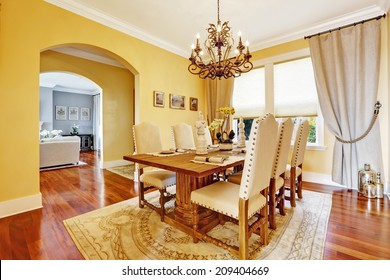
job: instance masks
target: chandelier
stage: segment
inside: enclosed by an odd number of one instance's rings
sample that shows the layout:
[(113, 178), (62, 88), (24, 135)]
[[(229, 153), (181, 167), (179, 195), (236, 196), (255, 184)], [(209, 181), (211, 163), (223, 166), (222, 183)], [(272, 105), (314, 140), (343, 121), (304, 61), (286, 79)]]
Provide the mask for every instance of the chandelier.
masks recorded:
[(196, 45), (192, 45), (191, 57), (189, 59), (191, 63), (188, 68), (189, 72), (196, 75), (204, 79), (208, 78), (213, 79), (217, 78), (221, 79), (222, 77), (227, 79), (231, 77), (239, 77), (243, 73), (249, 72), (253, 68), (253, 64), (249, 60), (252, 56), (249, 51), (248, 44), (243, 45), (240, 31), (238, 34), (238, 43), (235, 52), (237, 56), (229, 58), (229, 56), (234, 44), (234, 39), (232, 38), (231, 29), (228, 25), (228, 21), (221, 24), (219, 8), (219, 0), (217, 0), (218, 14), (218, 18), (217, 25), (210, 24), (207, 30), (208, 36), (204, 43), (204, 46), (207, 51), (209, 61), (205, 64), (202, 58), (203, 52), (199, 42), (200, 37), (197, 33), (196, 40)]

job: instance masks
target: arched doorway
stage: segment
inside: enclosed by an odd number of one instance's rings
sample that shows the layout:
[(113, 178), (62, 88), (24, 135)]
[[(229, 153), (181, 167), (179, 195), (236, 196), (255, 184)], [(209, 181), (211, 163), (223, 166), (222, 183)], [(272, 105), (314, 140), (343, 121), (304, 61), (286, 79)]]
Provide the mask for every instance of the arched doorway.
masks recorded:
[(90, 80), (99, 85), (104, 93), (101, 97), (102, 135), (102, 151), (100, 159), (100, 167), (104, 168), (123, 164), (123, 154), (133, 153), (131, 127), (137, 117), (135, 110), (136, 95), (138, 94), (138, 74), (129, 63), (120, 57), (106, 50), (89, 45), (79, 44), (64, 45), (51, 47), (41, 52), (41, 72), (53, 72), (51, 71), (70, 72), (85, 77)]

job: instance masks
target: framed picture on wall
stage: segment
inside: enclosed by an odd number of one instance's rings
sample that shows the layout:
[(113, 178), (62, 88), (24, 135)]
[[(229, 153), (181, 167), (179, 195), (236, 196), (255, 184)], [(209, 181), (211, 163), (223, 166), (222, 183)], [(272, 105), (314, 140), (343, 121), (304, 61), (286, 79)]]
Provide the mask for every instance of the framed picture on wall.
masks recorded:
[(194, 111), (198, 111), (198, 99), (196, 98), (190, 97), (190, 110)]
[(164, 107), (165, 105), (164, 99), (165, 101), (164, 95), (166, 95), (162, 92), (158, 91), (154, 91), (154, 106), (157, 107)]
[(81, 108), (80, 116), (82, 121), (89, 121), (90, 119), (90, 108)]
[(67, 119), (67, 115), (66, 106), (55, 106), (55, 114), (56, 114), (55, 116), (56, 120), (65, 120)]
[(78, 120), (79, 108), (77, 107), (69, 107), (69, 112), (68, 110), (69, 118), (68, 116), (69, 120)]
[(180, 95), (170, 94), (170, 108), (176, 109), (180, 109), (184, 110), (185, 108), (185, 96)]

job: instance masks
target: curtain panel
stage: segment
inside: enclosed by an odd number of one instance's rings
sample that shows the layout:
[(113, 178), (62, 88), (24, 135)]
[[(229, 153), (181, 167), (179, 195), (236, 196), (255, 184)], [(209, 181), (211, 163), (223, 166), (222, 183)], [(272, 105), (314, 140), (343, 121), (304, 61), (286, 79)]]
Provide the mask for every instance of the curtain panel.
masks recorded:
[(212, 80), (210, 79), (206, 79), (206, 89), (208, 109), (207, 115), (207, 119), (209, 124), (216, 118), (222, 119), (224, 115), (215, 111), (221, 107), (231, 107), (232, 103), (232, 98), (234, 86), (234, 78), (229, 79), (220, 79), (222, 80), (216, 79)]
[[(309, 39), (309, 43), (314, 70), (319, 101), (326, 125), (335, 136), (345, 140), (352, 140), (362, 135), (369, 127), (372, 119), (377, 98), (380, 60), (380, 36), (381, 20), (374, 20), (348, 28), (342, 29), (320, 36), (314, 36)], [(358, 189), (358, 171), (364, 168), (364, 163), (369, 163), (372, 169), (383, 174), (383, 169), (379, 122), (377, 120), (369, 134), (361, 140), (352, 144), (335, 141), (333, 158), (332, 181), (354, 189)]]

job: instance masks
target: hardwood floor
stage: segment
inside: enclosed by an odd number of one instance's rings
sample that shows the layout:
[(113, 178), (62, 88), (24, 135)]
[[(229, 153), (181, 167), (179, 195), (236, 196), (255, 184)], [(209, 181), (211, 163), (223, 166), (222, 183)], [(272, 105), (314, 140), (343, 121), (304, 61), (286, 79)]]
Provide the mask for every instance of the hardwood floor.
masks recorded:
[[(97, 157), (94, 152), (83, 152), (80, 159), (88, 164), (84, 166), (41, 172), (40, 177), (41, 192), (43, 199), (43, 208), (36, 210), (0, 219), (0, 259), (25, 259), (83, 259), (63, 225), (63, 220), (96, 209), (137, 196), (137, 191), (132, 181), (109, 171), (98, 169)], [(329, 221), (324, 255), (324, 259), (342, 260), (369, 259), (390, 259), (390, 203), (387, 197), (381, 200), (373, 199), (368, 199), (358, 195), (355, 191), (351, 192), (341, 188), (304, 182), (304, 189), (333, 194), (332, 208)]]

